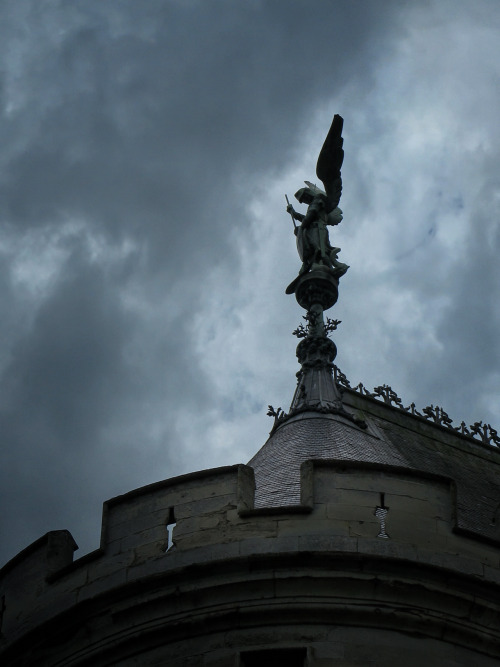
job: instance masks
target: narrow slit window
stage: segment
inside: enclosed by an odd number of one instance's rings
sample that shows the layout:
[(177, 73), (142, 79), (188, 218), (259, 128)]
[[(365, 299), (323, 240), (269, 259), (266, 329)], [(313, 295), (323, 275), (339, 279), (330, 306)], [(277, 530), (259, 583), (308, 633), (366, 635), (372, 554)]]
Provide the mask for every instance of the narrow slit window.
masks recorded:
[(380, 505), (376, 507), (374, 513), (380, 523), (380, 531), (377, 537), (379, 538), (388, 539), (389, 537), (386, 531), (386, 519), (389, 509), (385, 504), (385, 494), (380, 492)]
[(168, 552), (171, 548), (175, 546), (173, 538), (173, 535), (176, 524), (174, 509), (172, 506), (169, 510), (167, 522), (166, 526), (167, 534), (167, 546), (165, 551)]

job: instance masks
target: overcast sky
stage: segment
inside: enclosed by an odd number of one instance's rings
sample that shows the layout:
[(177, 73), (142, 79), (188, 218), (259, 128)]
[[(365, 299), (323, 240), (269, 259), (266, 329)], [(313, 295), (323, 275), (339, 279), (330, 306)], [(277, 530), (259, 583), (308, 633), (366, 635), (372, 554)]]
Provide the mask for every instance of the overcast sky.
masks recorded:
[(456, 422), (483, 420), (500, 428), (500, 112), (500, 3), (496, 0), (108, 0), (3, 0), (0, 5), (0, 429), (2, 440), (0, 471), (0, 562), (4, 562), (49, 530), (68, 528), (80, 547), (77, 557), (99, 546), (102, 501), (143, 485), (195, 470), (247, 461), (264, 443), (273, 421), (265, 415), (268, 403), (288, 409), (295, 386), (297, 340), (291, 334), (304, 313), (284, 290), (301, 266), (284, 200), (315, 175), (315, 162), (334, 113), (344, 116), (343, 221), (330, 235), (349, 271), (341, 280), (339, 303), (328, 314), (343, 321), (334, 337), (339, 350), (337, 362), (353, 384), (390, 384), (406, 404), (440, 404)]

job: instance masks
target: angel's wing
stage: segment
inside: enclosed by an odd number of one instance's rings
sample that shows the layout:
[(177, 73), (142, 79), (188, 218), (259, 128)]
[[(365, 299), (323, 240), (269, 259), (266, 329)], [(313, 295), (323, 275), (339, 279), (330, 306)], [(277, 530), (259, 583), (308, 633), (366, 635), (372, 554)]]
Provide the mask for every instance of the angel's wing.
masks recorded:
[(341, 135), (343, 126), (343, 119), (340, 115), (336, 114), (333, 119), (331, 126), (319, 155), (316, 168), (317, 177), (323, 182), (326, 193), (334, 208), (338, 206), (342, 191), (341, 168), (344, 156), (343, 145), (343, 139)]

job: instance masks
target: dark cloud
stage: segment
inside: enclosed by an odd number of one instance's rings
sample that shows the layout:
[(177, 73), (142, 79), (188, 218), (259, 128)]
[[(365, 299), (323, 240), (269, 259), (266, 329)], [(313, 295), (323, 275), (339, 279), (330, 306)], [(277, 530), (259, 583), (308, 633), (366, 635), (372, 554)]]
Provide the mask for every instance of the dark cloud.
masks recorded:
[[(4, 311), (0, 325), (0, 417), (3, 441), (0, 482), (3, 504), (1, 561), (50, 529), (69, 528), (84, 551), (97, 547), (101, 501), (137, 486), (194, 469), (247, 460), (262, 443), (268, 429), (264, 406), (292, 399), (295, 367), (290, 332), (302, 315), (282, 291), (296, 271), (298, 261), (283, 204), (283, 191), (293, 192), (304, 178), (314, 178), (314, 162), (333, 112), (345, 115), (344, 222), (337, 234), (350, 269), (343, 283), (338, 317), (344, 321), (338, 336), (339, 359), (354, 381), (399, 381), (409, 399), (447, 393), (454, 407), (468, 400), (467, 391), (449, 389), (459, 363), (476, 391), (475, 406), (488, 406), (478, 387), (481, 373), (496, 392), (494, 365), (498, 319), (496, 300), (498, 229), (490, 223), (499, 150), (495, 91), (499, 11), (485, 0), (470, 9), (447, 2), (259, 1), (246, 2), (157, 0), (42, 4), (29, 0), (4, 3), (1, 33), (0, 291)], [(485, 102), (476, 110), (471, 89)]]

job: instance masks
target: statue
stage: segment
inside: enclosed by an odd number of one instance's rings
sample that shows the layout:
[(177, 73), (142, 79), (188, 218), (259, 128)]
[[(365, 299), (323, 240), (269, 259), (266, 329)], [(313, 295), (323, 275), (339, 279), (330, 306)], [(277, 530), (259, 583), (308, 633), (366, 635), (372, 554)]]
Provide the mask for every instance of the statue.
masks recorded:
[[(335, 115), (332, 124), (319, 155), (316, 168), (316, 174), (323, 183), (325, 191), (305, 180), (306, 187), (301, 188), (295, 195), (297, 200), (308, 205), (307, 213), (304, 215), (295, 211), (292, 205), (288, 203), (287, 210), (292, 216), (299, 255), (303, 263), (298, 276), (287, 288), (286, 293), (293, 294), (303, 275), (323, 267), (338, 280), (350, 267), (338, 260), (339, 249), (330, 244), (327, 226), (335, 226), (342, 221), (342, 211), (338, 206), (342, 192), (341, 167), (344, 157), (342, 133), (343, 120), (339, 115)], [(295, 225), (296, 220), (300, 222), (300, 226)]]
[(308, 181), (295, 195), (299, 202), (308, 205), (306, 214), (297, 213), (287, 200), (287, 210), (292, 217), (299, 255), (303, 262), (298, 275), (286, 289), (286, 294), (294, 294), (299, 305), (308, 312), (303, 317), (308, 326), (302, 324), (292, 333), (300, 339), (295, 352), (302, 369), (297, 374), (297, 387), (288, 413), (270, 406), (268, 414), (275, 419), (272, 433), (286, 421), (304, 413), (315, 412), (340, 416), (365, 429), (367, 424), (360, 418), (346, 411), (342, 403), (342, 393), (333, 376), (334, 362), (337, 352), (336, 344), (327, 334), (336, 330), (341, 321), (328, 318), (324, 321), (324, 312), (337, 303), (339, 278), (350, 268), (338, 260), (339, 248), (333, 247), (329, 242), (328, 226), (335, 226), (342, 221), (342, 212), (338, 206), (342, 190), (341, 169), (344, 155), (342, 134), (343, 120), (339, 115), (335, 115), (317, 161), (316, 174), (323, 183), (325, 191)]

